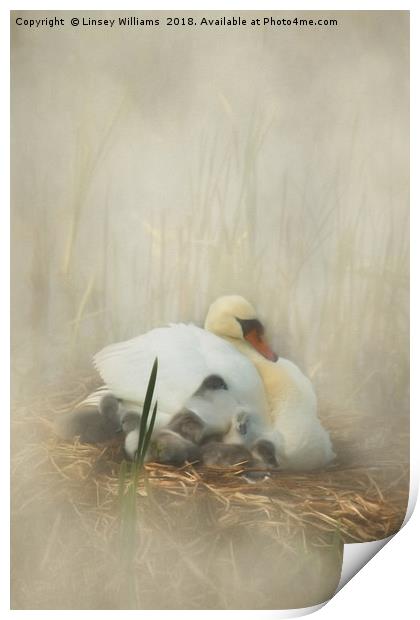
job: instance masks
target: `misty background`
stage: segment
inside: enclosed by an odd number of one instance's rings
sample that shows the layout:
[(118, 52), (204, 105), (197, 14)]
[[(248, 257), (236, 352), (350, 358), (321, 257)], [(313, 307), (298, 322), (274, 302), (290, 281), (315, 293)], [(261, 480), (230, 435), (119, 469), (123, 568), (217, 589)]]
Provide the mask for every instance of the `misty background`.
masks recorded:
[(301, 364), (332, 401), (375, 407), (400, 410), (406, 395), (408, 353), (408, 12), (325, 12), (322, 17), (336, 17), (339, 26), (307, 27), (212, 28), (166, 27), (28, 29), (12, 26), (12, 287), (13, 359), (14, 386), (18, 388), (33, 375), (42, 382), (64, 380), (73, 367), (88, 371), (92, 354), (105, 345), (172, 321), (192, 321), (202, 324), (210, 302), (220, 294), (240, 293), (252, 301), (265, 322), (270, 339), (278, 353)]
[[(106, 344), (133, 337), (158, 325), (179, 321), (203, 324), (208, 305), (221, 294), (243, 294), (257, 308), (275, 352), (298, 363), (314, 382), (324, 412), (356, 411), (405, 425), (408, 413), (409, 145), (409, 12), (279, 12), (278, 18), (336, 18), (338, 26), (224, 27), (163, 26), (167, 12), (54, 12), (36, 12), (36, 17), (65, 16), (66, 27), (29, 29), (15, 24), (15, 16), (35, 17), (28, 12), (12, 12), (12, 186), (12, 389), (17, 400), (68, 385), (74, 377), (93, 375), (91, 356)], [(161, 26), (108, 28), (72, 27), (68, 21), (73, 15), (99, 18), (130, 16), (160, 18)], [(242, 11), (248, 20), (265, 14)]]

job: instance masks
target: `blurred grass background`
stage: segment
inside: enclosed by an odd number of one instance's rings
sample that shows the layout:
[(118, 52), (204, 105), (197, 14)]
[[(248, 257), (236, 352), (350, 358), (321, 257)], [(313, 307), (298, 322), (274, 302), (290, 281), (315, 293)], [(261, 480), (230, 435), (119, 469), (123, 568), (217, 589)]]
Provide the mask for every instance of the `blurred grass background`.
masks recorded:
[(31, 378), (64, 382), (73, 367), (90, 369), (91, 354), (107, 343), (132, 336), (169, 321), (203, 321), (209, 303), (220, 294), (237, 292), (251, 299), (264, 319), (276, 351), (302, 365), (330, 400), (392, 413), (406, 406), (408, 350), (408, 14), (379, 12), (337, 14), (338, 27), (217, 29), (159, 28), (28, 30), (14, 26), (12, 40), (12, 249), (14, 385), (21, 389)]

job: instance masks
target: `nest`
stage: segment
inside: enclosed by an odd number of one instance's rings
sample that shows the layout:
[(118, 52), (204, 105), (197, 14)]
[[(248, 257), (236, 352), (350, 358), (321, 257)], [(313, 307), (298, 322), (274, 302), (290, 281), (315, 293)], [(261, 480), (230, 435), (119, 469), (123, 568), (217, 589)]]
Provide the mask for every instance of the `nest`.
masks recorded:
[[(408, 428), (392, 428), (356, 411), (323, 414), (323, 422), (330, 432), (338, 458), (334, 465), (322, 471), (303, 473), (274, 471), (269, 478), (251, 484), (243, 476), (243, 468), (212, 468), (190, 465), (178, 468), (151, 463), (145, 465), (145, 473), (139, 479), (136, 491), (139, 521), (143, 520), (143, 533), (157, 527), (161, 538), (176, 531), (181, 540), (196, 541), (202, 550), (202, 557), (208, 555), (207, 542), (222, 532), (229, 532), (230, 538), (240, 528), (251, 536), (257, 529), (272, 541), (298, 541), (300, 551), (310, 545), (321, 548), (337, 549), (342, 543), (373, 541), (384, 538), (398, 531), (404, 519), (408, 498)], [(18, 523), (35, 505), (44, 507), (50, 523), (47, 541), (43, 546), (41, 564), (48, 565), (62, 525), (62, 515), (58, 524), (52, 516), (53, 506), (61, 505), (56, 514), (67, 515), (68, 509), (79, 522), (80, 531), (94, 532), (100, 543), (94, 547), (102, 553), (104, 544), (117, 539), (120, 521), (119, 497), (120, 491), (119, 473), (123, 457), (120, 443), (96, 445), (60, 441), (53, 433), (51, 421), (78, 403), (92, 388), (92, 384), (76, 383), (68, 392), (33, 398), (14, 413), (14, 437), (25, 437), (25, 442), (15, 441), (13, 511)], [(212, 607), (214, 603), (204, 600), (190, 605), (172, 600), (169, 608)], [(140, 566), (146, 556), (147, 542), (145, 538), (135, 560)], [(301, 599), (283, 603), (281, 607), (293, 606), (304, 607)], [(192, 569), (190, 558), (186, 563), (200, 582), (200, 569)], [(220, 604), (227, 607), (241, 607), (236, 598), (234, 602)], [(38, 593), (40, 606), (50, 607), (43, 596)], [(19, 597), (25, 599), (24, 588), (21, 584)], [(157, 570), (156, 565), (150, 569), (151, 579)], [(143, 608), (148, 597), (143, 592)], [(314, 604), (315, 597), (303, 603)], [(122, 605), (108, 603), (108, 608)], [(156, 608), (156, 599), (149, 604)], [(15, 580), (19, 583), (19, 569)], [(256, 603), (251, 607), (265, 607)], [(183, 589), (178, 585), (177, 594)]]

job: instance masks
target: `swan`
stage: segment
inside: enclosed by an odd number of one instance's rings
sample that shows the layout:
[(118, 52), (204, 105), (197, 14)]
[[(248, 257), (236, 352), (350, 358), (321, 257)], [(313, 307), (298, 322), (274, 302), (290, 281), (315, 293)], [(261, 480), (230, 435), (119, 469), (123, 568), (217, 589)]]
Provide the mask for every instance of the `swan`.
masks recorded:
[(166, 327), (157, 328), (130, 340), (107, 346), (94, 356), (94, 364), (106, 385), (81, 402), (82, 407), (97, 404), (104, 394), (110, 392), (141, 413), (141, 407), (146, 390), (150, 370), (156, 356), (160, 361), (155, 393), (158, 397), (158, 413), (155, 425), (155, 432), (167, 425), (174, 414), (178, 413), (207, 376), (215, 374), (223, 377), (237, 403), (265, 419), (274, 433), (281, 433), (282, 449), (288, 469), (309, 470), (324, 467), (335, 458), (329, 434), (323, 427), (317, 415), (317, 400), (312, 384), (297, 366), (287, 359), (278, 357), (264, 340), (264, 329), (253, 306), (239, 294), (219, 297), (209, 308), (203, 329), (191, 324), (172, 324)]

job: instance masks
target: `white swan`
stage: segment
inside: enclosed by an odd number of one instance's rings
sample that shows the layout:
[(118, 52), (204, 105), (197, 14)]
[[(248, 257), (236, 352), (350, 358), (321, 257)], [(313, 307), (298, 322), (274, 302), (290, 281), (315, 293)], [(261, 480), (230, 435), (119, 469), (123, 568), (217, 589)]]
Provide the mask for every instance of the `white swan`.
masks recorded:
[(268, 419), (275, 435), (281, 433), (286, 467), (290, 469), (314, 469), (325, 466), (335, 457), (327, 431), (323, 428), (317, 415), (317, 399), (311, 383), (295, 364), (285, 359), (277, 358), (263, 339), (263, 328), (252, 305), (239, 295), (220, 297), (210, 307), (203, 330), (193, 325), (176, 324), (156, 329), (128, 341), (108, 346), (95, 355), (94, 363), (106, 385), (81, 404), (94, 404), (108, 390), (120, 398), (140, 408), (145, 394), (149, 375), (155, 356), (160, 360), (156, 388), (159, 410), (155, 429), (159, 430), (173, 415), (179, 411), (208, 375), (217, 374), (224, 378), (238, 404)]

